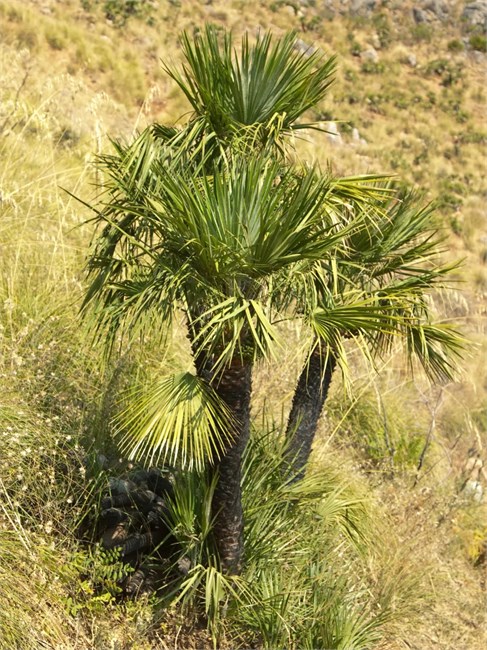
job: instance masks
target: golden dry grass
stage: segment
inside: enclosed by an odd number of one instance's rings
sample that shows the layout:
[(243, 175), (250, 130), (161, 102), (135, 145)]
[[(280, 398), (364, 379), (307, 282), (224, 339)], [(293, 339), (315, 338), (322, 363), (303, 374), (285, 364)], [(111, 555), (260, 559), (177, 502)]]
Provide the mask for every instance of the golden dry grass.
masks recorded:
[[(472, 454), (486, 463), (487, 402), (486, 343), (487, 251), (485, 197), (487, 193), (485, 55), (447, 49), (449, 41), (460, 38), (459, 2), (451, 3), (454, 18), (447, 24), (432, 24), (431, 41), (414, 27), (410, 13), (413, 2), (383, 3), (382, 15), (391, 32), (390, 41), (377, 49), (380, 65), (364, 70), (364, 59), (354, 54), (376, 44), (380, 24), (364, 20), (322, 18), (299, 37), (339, 56), (338, 80), (321, 112), (321, 119), (337, 121), (344, 143), (335, 146), (324, 134), (298, 144), (299, 155), (331, 163), (337, 173), (395, 172), (440, 202), (438, 220), (448, 233), (448, 255), (465, 258), (459, 284), (438, 309), (462, 326), (476, 344), (457, 382), (441, 389), (428, 387), (420, 377), (410, 382), (399, 354), (382, 367), (381, 378), (365, 376), (358, 358), (354, 374), (355, 390), (348, 396), (336, 377), (329, 409), (321, 425), (316, 457), (326, 455), (359, 477), (380, 502), (386, 527), (391, 526), (390, 543), (398, 546), (396, 570), (420, 579), (426, 595), (424, 610), (411, 611), (382, 649), (410, 648), (425, 650), (464, 648), (479, 650), (485, 646), (485, 563), (476, 566), (487, 538), (485, 500), (478, 504), (461, 485), (478, 477), (468, 475)], [(151, 120), (176, 121), (188, 108), (161, 71), (159, 59), (178, 61), (177, 33), (209, 21), (236, 30), (271, 29), (277, 33), (302, 24), (290, 6), (273, 10), (270, 2), (202, 2), (158, 3), (153, 27), (133, 18), (121, 30), (106, 22), (100, 9), (84, 11), (79, 0), (0, 0), (1, 71), (0, 118), (0, 190), (2, 218), (0, 225), (0, 380), (3, 392), (13, 399), (44, 361), (42, 353), (30, 360), (35, 345), (48, 345), (61, 375), (94, 400), (95, 388), (83, 385), (82, 356), (69, 368), (71, 352), (51, 317), (63, 314), (72, 325), (82, 287), (81, 263), (90, 237), (90, 228), (75, 229), (88, 215), (60, 187), (90, 198), (93, 154), (107, 148), (107, 135), (126, 137)], [(57, 608), (43, 613), (52, 619), (53, 647), (94, 648), (117, 647), (150, 648), (145, 608), (94, 618), (81, 631), (65, 624), (62, 599), (54, 586), (51, 597)], [(273, 367), (258, 367), (254, 383), (254, 412), (258, 415), (264, 405), (277, 421), (289, 410), (293, 387), (303, 358), (302, 333), (292, 324), (285, 326), (286, 347)], [(432, 443), (415, 487), (417, 455), (391, 478), (389, 465), (375, 462), (361, 444), (361, 435), (380, 426), (382, 409), (389, 412), (390, 424), (407, 437), (411, 428), (425, 441), (434, 421)], [(186, 342), (179, 330), (164, 364), (181, 363)], [(159, 630), (155, 647), (173, 647), (174, 632), (171, 621)], [(11, 586), (22, 596), (26, 575), (25, 560), (18, 558), (19, 581)], [(445, 73), (433, 71), (440, 58), (458, 78), (445, 86)], [(44, 582), (51, 565), (34, 575), (35, 592)], [(53, 384), (32, 376), (32, 392)], [(319, 8), (308, 7), (303, 17), (310, 24)], [(357, 128), (364, 143), (353, 142), (351, 128)], [(199, 636), (180, 639), (197, 647)], [(485, 467), (477, 479), (487, 489)], [(35, 556), (28, 539), (27, 561)], [(352, 423), (361, 422), (364, 430), (352, 430)], [(407, 60), (412, 53), (418, 61), (415, 67)], [(385, 567), (379, 556), (374, 567)]]

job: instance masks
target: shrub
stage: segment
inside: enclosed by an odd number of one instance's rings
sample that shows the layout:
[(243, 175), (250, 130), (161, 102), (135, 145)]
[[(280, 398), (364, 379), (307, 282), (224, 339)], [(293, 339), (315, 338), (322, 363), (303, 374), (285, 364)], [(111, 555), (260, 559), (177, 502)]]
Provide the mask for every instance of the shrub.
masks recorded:
[(349, 476), (322, 464), (301, 481), (292, 484), (284, 479), (284, 445), (278, 431), (269, 423), (263, 431), (254, 431), (245, 454), (243, 469), (243, 485), (246, 526), (245, 531), (246, 567), (242, 577), (223, 576), (215, 564), (210, 532), (211, 487), (202, 473), (181, 474), (175, 484), (175, 497), (169, 508), (169, 519), (182, 550), (175, 563), (186, 557), (190, 562), (189, 572), (174, 579), (163, 601), (178, 605), (188, 618), (204, 612), (216, 645), (227, 632), (230, 639), (239, 638), (250, 646), (257, 642), (262, 648), (365, 648), (382, 638), (387, 623), (393, 618), (392, 605), (401, 601), (402, 579), (396, 580), (392, 592), (381, 579), (375, 584), (369, 579), (367, 565), (370, 560), (376, 526), (369, 501), (356, 485), (350, 483)]
[(474, 34), (470, 36), (469, 41), (471, 48), (477, 51), (486, 52), (487, 50), (487, 37), (483, 34)]
[(448, 43), (447, 47), (449, 52), (461, 52), (465, 49), (464, 45), (462, 41), (458, 39), (453, 39), (448, 42)]
[(433, 30), (431, 26), (425, 23), (421, 23), (414, 26), (411, 32), (412, 40), (417, 43), (424, 42), (431, 43), (433, 36)]
[(384, 63), (371, 61), (365, 61), (361, 66), (361, 72), (367, 74), (381, 74), (385, 71), (385, 67)]
[(112, 21), (116, 26), (120, 27), (124, 25), (130, 17), (142, 18), (146, 19), (150, 24), (153, 20), (154, 3), (149, 0), (82, 0), (82, 5), (85, 10), (91, 10), (94, 5), (100, 5), (103, 1), (102, 8), (107, 19)]

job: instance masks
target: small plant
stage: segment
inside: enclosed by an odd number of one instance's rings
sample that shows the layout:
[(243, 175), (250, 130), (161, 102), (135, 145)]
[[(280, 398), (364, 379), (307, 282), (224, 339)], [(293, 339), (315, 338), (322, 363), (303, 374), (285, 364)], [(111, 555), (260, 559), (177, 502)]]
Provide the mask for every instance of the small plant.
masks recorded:
[(414, 26), (411, 32), (413, 42), (418, 43), (422, 42), (431, 43), (433, 36), (433, 30), (431, 26), (425, 23), (421, 23)]
[(477, 51), (483, 52), (487, 52), (487, 37), (483, 34), (472, 34), (469, 39), (469, 44), (471, 48)]
[(465, 47), (462, 41), (458, 39), (453, 39), (448, 42), (447, 47), (448, 51), (455, 53), (464, 51)]
[(387, 15), (379, 12), (373, 14), (372, 21), (378, 35), (381, 47), (385, 48), (391, 43), (392, 39), (392, 28), (391, 24)]
[(445, 87), (449, 87), (458, 83), (463, 79), (464, 71), (463, 63), (459, 62), (453, 62), (447, 59), (435, 59), (427, 64), (425, 71), (425, 76), (431, 76), (435, 75), (441, 78), (441, 84)]
[(79, 611), (86, 610), (93, 612), (103, 611), (107, 604), (114, 603), (116, 599), (122, 592), (121, 583), (134, 571), (133, 567), (123, 562), (120, 556), (120, 548), (105, 549), (98, 545), (94, 545), (89, 551), (78, 552), (74, 554), (70, 560), (70, 569), (78, 571), (78, 577), (75, 583), (77, 592), (66, 599), (66, 606), (70, 615), (76, 615)]
[(385, 69), (385, 65), (381, 62), (369, 61), (365, 61), (361, 66), (361, 72), (367, 74), (382, 74)]
[(81, 0), (83, 8), (88, 11), (92, 9), (94, 5), (98, 5), (102, 4), (102, 8), (106, 18), (111, 21), (118, 27), (124, 26), (129, 19), (133, 17), (146, 19), (150, 24), (153, 20), (154, 3), (149, 0)]

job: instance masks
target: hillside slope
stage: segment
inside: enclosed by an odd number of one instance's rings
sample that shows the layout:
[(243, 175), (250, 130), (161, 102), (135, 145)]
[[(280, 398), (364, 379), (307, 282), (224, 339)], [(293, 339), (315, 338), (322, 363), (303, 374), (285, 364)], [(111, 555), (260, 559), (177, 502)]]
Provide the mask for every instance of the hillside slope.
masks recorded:
[[(391, 623), (376, 649), (484, 648), (485, 638), (486, 559), (487, 303), (487, 104), (486, 3), (461, 0), (310, 0), (306, 1), (182, 0), (0, 0), (0, 441), (0, 573), (14, 596), (0, 604), (0, 649), (41, 647), (42, 639), (56, 649), (212, 647), (204, 629), (187, 629), (176, 616), (155, 617), (150, 599), (117, 605), (103, 558), (86, 560), (75, 539), (85, 502), (92, 504), (85, 479), (87, 458), (113, 453), (109, 420), (126, 385), (159, 366), (180, 368), (187, 352), (184, 334), (176, 333), (161, 362), (156, 347), (141, 355), (136, 368), (125, 358), (113, 367), (102, 358), (77, 316), (84, 285), (83, 264), (92, 234), (88, 210), (71, 195), (90, 201), (99, 172), (93, 164), (96, 154), (110, 150), (109, 138), (129, 139), (149, 122), (177, 123), (190, 109), (162, 69), (161, 61), (179, 62), (178, 33), (197, 31), (207, 21), (236, 32), (297, 30), (300, 48), (314, 47), (338, 55), (338, 75), (326, 102), (315, 116), (327, 130), (296, 143), (298, 154), (342, 175), (375, 172), (394, 173), (439, 205), (435, 219), (446, 235), (445, 258), (463, 261), (452, 290), (434, 297), (438, 315), (459, 325), (474, 344), (455, 383), (431, 387), (419, 373), (412, 382), (399, 354), (386, 361), (379, 377), (365, 375), (358, 360), (352, 395), (345, 394), (337, 377), (313, 461), (333, 465), (370, 495), (385, 521), (381, 539), (398, 549), (397, 565), (388, 567), (383, 557), (370, 559), (370, 584), (382, 586), (384, 575), (408, 577), (428, 595), (415, 601), (400, 623)], [(285, 331), (288, 343), (275, 367), (259, 367), (255, 381), (254, 412), (260, 417), (263, 405), (277, 421), (286, 414), (302, 358), (300, 332), (291, 324)], [(108, 472), (116, 475), (119, 459), (114, 454)], [(32, 646), (26, 642), (31, 625)]]

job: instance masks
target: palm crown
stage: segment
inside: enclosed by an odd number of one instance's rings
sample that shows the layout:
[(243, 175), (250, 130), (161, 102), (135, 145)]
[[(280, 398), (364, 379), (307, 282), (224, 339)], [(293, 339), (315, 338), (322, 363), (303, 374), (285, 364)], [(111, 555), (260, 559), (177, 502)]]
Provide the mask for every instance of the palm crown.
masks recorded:
[(243, 138), (262, 144), (271, 143), (275, 144), (294, 131), (317, 126), (313, 123), (303, 123), (297, 122), (307, 110), (317, 105), (324, 97), (334, 78), (335, 66), (335, 57), (326, 58), (317, 50), (309, 54), (296, 50), (296, 36), (291, 33), (273, 42), (271, 34), (258, 35), (252, 46), (246, 33), (242, 39), (239, 53), (234, 48), (230, 33), (225, 33), (221, 41), (215, 28), (209, 26), (192, 41), (186, 33), (181, 40), (183, 54), (186, 62), (181, 72), (166, 66), (166, 70), (185, 94), (194, 111), (193, 120), (203, 120), (207, 132), (213, 132), (227, 145)]

